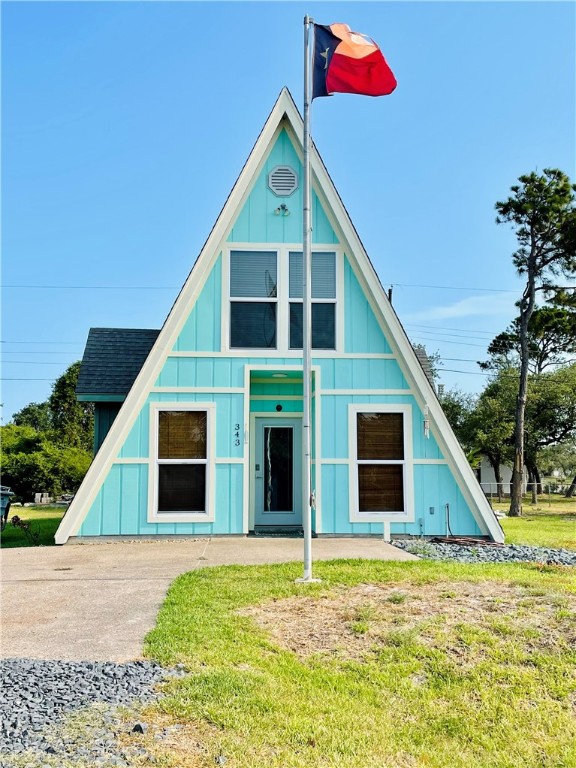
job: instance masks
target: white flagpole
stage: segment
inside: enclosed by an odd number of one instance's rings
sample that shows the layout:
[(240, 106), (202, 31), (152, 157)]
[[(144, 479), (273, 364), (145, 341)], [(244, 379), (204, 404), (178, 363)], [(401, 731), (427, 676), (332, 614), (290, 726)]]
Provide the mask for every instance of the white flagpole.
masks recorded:
[(311, 93), (310, 60), (310, 37), (313, 20), (307, 14), (304, 18), (304, 78), (303, 185), (303, 363), (303, 440), (302, 487), (304, 547), (304, 568), (303, 577), (297, 581), (305, 582), (316, 581), (312, 576), (312, 505), (313, 501), (311, 461), (311, 233), (312, 229), (311, 220), (310, 119)]

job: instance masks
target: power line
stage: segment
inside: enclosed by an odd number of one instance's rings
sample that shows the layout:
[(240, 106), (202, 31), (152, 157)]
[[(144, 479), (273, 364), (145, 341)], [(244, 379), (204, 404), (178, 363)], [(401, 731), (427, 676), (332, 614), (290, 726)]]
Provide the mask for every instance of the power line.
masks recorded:
[(1, 377), (0, 381), (54, 381), (57, 379), (51, 378), (21, 378)]
[(6, 289), (31, 289), (54, 290), (179, 290), (180, 286), (136, 286), (132, 285), (128, 286), (110, 285), (106, 286), (98, 285), (35, 285), (13, 284), (9, 284), (2, 287)]
[[(403, 325), (406, 328), (414, 328), (429, 329), (432, 331), (455, 331), (465, 333), (469, 333), (472, 329), (455, 328), (445, 327), (436, 326), (427, 324), (426, 325), (420, 324), (414, 324), (408, 323)], [(498, 331), (484, 331), (473, 329), (473, 333), (479, 333), (491, 336), (493, 336), (500, 332)]]
[(510, 293), (519, 293), (520, 289), (503, 289), (495, 288), (473, 287), (452, 286), (438, 285), (411, 284), (397, 283), (387, 283), (391, 288), (398, 287), (419, 288), (443, 290), (451, 290), (472, 291), (487, 292)]
[(72, 342), (68, 341), (44, 341), (40, 340), (36, 341), (29, 340), (25, 341), (18, 341), (0, 340), (0, 344), (52, 344), (79, 345), (83, 343), (82, 341), (76, 341)]

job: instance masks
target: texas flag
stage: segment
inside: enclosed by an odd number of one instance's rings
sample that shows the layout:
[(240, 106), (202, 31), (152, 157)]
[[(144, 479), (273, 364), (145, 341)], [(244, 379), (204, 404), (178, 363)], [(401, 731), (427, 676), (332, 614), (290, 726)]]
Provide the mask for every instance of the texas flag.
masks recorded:
[(374, 41), (361, 33), (353, 32), (348, 25), (337, 23), (329, 26), (314, 24), (315, 38), (313, 69), (313, 89), (312, 98), (328, 96), (335, 92), (377, 96), (388, 95), (396, 89), (397, 82), (382, 53)]

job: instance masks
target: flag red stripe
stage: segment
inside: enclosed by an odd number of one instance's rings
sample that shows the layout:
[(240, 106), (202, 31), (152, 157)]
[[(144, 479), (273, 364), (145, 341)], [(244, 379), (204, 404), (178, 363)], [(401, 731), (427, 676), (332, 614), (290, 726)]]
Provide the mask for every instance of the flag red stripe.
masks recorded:
[(331, 59), (326, 79), (326, 88), (328, 92), (353, 93), (372, 96), (378, 96), (387, 95), (393, 92), (397, 84), (395, 77), (386, 62), (380, 50), (378, 50), (361, 59), (348, 57), (335, 52)]

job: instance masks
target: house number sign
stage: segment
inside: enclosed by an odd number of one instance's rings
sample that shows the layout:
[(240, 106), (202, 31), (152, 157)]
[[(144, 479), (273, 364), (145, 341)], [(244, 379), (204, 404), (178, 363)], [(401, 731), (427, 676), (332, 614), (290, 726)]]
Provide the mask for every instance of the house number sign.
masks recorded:
[(240, 434), (240, 425), (241, 424), (238, 423), (234, 424), (233, 441), (234, 446), (239, 446), (241, 445)]

